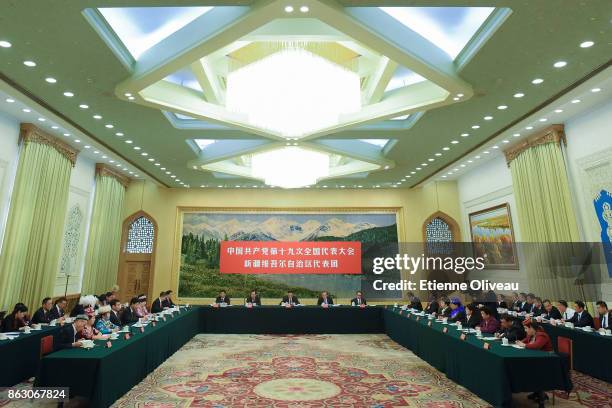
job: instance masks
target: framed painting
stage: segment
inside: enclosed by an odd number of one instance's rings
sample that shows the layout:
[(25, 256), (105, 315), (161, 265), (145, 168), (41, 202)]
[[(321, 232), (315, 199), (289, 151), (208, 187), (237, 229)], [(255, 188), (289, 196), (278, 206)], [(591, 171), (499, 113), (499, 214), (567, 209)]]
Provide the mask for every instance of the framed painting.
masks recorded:
[(486, 268), (493, 269), (519, 269), (517, 253), (514, 238), (514, 234), (509, 204), (506, 203), (475, 212), (469, 214), (469, 219), (471, 239), (474, 248), (475, 256), (484, 257)]

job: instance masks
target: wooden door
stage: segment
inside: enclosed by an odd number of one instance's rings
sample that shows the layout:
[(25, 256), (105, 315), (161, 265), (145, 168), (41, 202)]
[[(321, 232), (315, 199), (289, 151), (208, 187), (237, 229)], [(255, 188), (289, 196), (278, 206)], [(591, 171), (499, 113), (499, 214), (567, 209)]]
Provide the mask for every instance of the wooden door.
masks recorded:
[(120, 282), (120, 295), (122, 302), (128, 302), (131, 298), (143, 293), (148, 295), (149, 291), (149, 280), (151, 263), (147, 260), (126, 260), (123, 264), (123, 270), (121, 275), (123, 279)]

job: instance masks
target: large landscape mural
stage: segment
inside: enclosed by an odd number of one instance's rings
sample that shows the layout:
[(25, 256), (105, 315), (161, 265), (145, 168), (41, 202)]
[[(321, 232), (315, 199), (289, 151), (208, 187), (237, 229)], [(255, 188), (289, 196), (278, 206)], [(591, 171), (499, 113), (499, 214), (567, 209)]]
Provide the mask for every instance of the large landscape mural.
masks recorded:
[[(389, 253), (396, 253), (398, 240), (396, 216), (395, 212), (373, 213), (273, 213), (201, 212), (184, 211), (182, 215), (181, 254), (179, 277), (179, 296), (191, 298), (214, 297), (222, 288), (239, 303), (251, 289), (256, 288), (263, 297), (281, 298), (290, 287), (299, 297), (308, 298), (316, 297), (320, 290), (327, 290), (337, 297), (351, 297), (356, 290), (364, 288), (371, 270), (371, 258)], [(221, 240), (238, 241), (358, 241), (362, 243), (362, 268), (365, 275), (260, 274), (256, 275), (219, 274), (219, 249)]]

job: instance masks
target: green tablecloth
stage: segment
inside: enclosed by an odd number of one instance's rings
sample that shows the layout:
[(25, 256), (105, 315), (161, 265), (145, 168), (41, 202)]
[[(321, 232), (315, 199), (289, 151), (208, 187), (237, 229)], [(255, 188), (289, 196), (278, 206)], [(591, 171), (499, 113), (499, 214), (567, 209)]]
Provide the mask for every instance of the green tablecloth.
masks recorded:
[(207, 333), (274, 334), (315, 334), (384, 333), (381, 314), (383, 308), (371, 306), (364, 308), (345, 306), (325, 308), (317, 306), (304, 306), (288, 308), (277, 306), (263, 306), (251, 308), (236, 306), (217, 308), (207, 306), (202, 308), (203, 318), (203, 331)]
[(2, 361), (2, 366), (0, 369), (0, 387), (9, 387), (36, 375), (39, 366), (40, 358), (40, 348), (41, 338), (50, 335), (55, 335), (59, 329), (58, 327), (43, 327), (41, 330), (33, 331), (29, 334), (22, 333), (17, 339), (11, 340), (0, 340), (0, 361)]
[[(554, 353), (502, 346), (500, 341), (490, 341), (491, 348), (487, 350), (483, 348), (484, 341), (469, 334), (465, 340), (460, 339), (461, 332), (451, 325), (446, 325), (432, 321), (432, 327), (428, 326), (428, 318), (422, 317), (417, 321), (414, 315), (407, 317), (406, 311), (400, 314), (398, 309), (390, 309), (384, 311), (383, 315), (386, 332), (392, 339), (411, 350), (418, 356), (445, 374), (450, 379), (464, 386), (494, 406), (510, 406), (512, 402), (512, 393), (559, 389), (571, 389), (571, 383), (564, 360)], [(443, 332), (444, 327), (448, 328), (448, 333)]]
[(612, 384), (612, 337), (606, 336), (602, 336), (595, 332), (587, 333), (581, 330), (571, 329), (560, 326), (553, 326), (549, 324), (542, 324), (543, 327), (550, 336), (556, 351), (557, 349), (557, 338), (561, 336), (572, 339), (573, 343), (573, 363), (574, 369)]
[(112, 342), (112, 348), (104, 348), (105, 341), (96, 341), (96, 346), (92, 349), (69, 349), (56, 352), (43, 358), (36, 381), (36, 387), (69, 387), (71, 396), (81, 396), (90, 400), (93, 407), (107, 407), (127, 392), (201, 330), (201, 314), (199, 308), (193, 308), (167, 318), (167, 322), (158, 322), (156, 327), (147, 326), (143, 334), (137, 328), (132, 328), (132, 337), (128, 340), (121, 338)]

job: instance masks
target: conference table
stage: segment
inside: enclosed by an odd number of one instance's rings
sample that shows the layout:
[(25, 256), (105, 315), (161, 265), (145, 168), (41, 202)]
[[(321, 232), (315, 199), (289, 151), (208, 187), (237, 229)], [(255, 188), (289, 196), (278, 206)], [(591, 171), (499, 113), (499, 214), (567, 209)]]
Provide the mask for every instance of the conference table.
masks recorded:
[(48, 327), (43, 327), (39, 330), (33, 330), (29, 333), (22, 333), (16, 338), (12, 340), (0, 340), (0, 361), (2, 361), (2, 366), (0, 370), (0, 387), (9, 387), (35, 376), (39, 367), (41, 340), (44, 336), (55, 335), (58, 331), (60, 327)]
[(396, 308), (389, 307), (384, 310), (385, 331), (390, 338), (413, 352), (455, 382), (465, 387), (486, 401), (497, 407), (512, 406), (512, 393), (557, 390), (571, 390), (572, 386), (566, 361), (553, 352), (515, 348), (511, 346), (503, 346), (500, 340), (484, 340), (485, 336), (481, 340), (471, 333), (461, 339), (462, 332), (453, 325), (448, 325)]
[(35, 385), (42, 387), (69, 387), (71, 395), (85, 397), (96, 407), (107, 407), (137, 384), (194, 336), (199, 333), (241, 334), (366, 333), (387, 333), (390, 337), (445, 374), (450, 379), (464, 386), (494, 406), (510, 406), (513, 392), (561, 389), (571, 389), (571, 384), (564, 360), (554, 353), (531, 350), (519, 350), (491, 341), (489, 350), (483, 349), (483, 342), (470, 335), (463, 341), (454, 326), (446, 326), (433, 321), (431, 327), (427, 318), (418, 318), (396, 308), (371, 306), (365, 308), (342, 306), (325, 308), (312, 306), (286, 308), (278, 306), (265, 306), (249, 308), (237, 306), (223, 308), (194, 306), (177, 313), (154, 326), (148, 325), (143, 332), (132, 327), (133, 336), (127, 340), (123, 338), (112, 341), (112, 348), (105, 348), (106, 341), (96, 341), (94, 349), (69, 349), (59, 351), (43, 357)]

